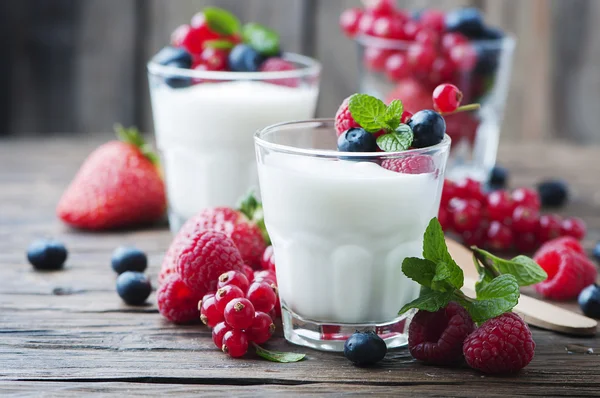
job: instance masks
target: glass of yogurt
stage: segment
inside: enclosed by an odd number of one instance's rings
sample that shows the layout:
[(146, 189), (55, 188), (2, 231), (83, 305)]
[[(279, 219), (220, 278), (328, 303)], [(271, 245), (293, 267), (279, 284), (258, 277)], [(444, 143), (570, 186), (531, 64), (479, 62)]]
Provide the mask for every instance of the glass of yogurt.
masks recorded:
[[(273, 243), (285, 338), (292, 343), (328, 351), (342, 351), (345, 340), (354, 332), (372, 330), (379, 334), (390, 348), (407, 344), (408, 321), (411, 315), (398, 317), (398, 312), (403, 305), (418, 297), (419, 286), (403, 274), (401, 268), (404, 258), (422, 255), (423, 234), (430, 220), (437, 216), (450, 144), (448, 135), (436, 146), (400, 152), (338, 152), (334, 121), (329, 118), (272, 125), (256, 133), (255, 142), (259, 176), (266, 227)], [(383, 165), (420, 156), (429, 157), (430, 170), (416, 174), (392, 171)]]
[(172, 232), (176, 232), (186, 220), (204, 208), (219, 206), (234, 207), (241, 196), (258, 183), (252, 138), (256, 130), (268, 125), (288, 120), (300, 120), (313, 117), (318, 97), (321, 66), (316, 60), (298, 54), (284, 53), (282, 58), (294, 65), (295, 70), (264, 72), (244, 72), (196, 70), (161, 64), (152, 60), (148, 65), (150, 89), (156, 139), (161, 155), (167, 189), (169, 208), (169, 221)]

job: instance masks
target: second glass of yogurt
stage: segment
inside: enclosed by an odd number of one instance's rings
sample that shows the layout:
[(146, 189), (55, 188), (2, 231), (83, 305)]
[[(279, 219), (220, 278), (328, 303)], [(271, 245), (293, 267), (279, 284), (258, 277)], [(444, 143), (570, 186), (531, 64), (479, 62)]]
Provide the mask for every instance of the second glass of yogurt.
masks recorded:
[[(257, 161), (266, 227), (273, 243), (285, 338), (292, 343), (328, 351), (342, 351), (346, 339), (357, 330), (363, 331), (372, 330), (379, 334), (390, 348), (407, 344), (408, 321), (411, 315), (397, 316), (401, 307), (419, 296), (419, 286), (403, 274), (401, 267), (405, 257), (418, 257), (422, 255), (423, 234), (430, 220), (437, 215), (450, 143), (448, 135), (436, 146), (399, 152), (337, 152), (334, 120), (324, 119), (277, 124), (258, 131), (255, 137)], [(407, 160), (412, 157), (430, 157), (427, 161), (431, 166), (426, 172), (396, 172), (385, 166)]]

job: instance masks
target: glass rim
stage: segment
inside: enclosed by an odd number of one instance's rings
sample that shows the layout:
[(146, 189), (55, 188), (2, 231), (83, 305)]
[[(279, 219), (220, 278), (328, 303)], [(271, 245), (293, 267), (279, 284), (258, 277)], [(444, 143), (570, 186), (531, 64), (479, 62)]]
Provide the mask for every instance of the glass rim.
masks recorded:
[(175, 76), (203, 79), (231, 81), (236, 80), (271, 80), (297, 78), (313, 76), (317, 76), (321, 73), (322, 65), (320, 62), (313, 58), (299, 54), (286, 52), (281, 55), (284, 59), (303, 66), (295, 70), (284, 71), (254, 72), (215, 71), (203, 71), (162, 65), (151, 60), (147, 64), (147, 68), (149, 73), (154, 75), (174, 77)]
[[(365, 34), (359, 34), (355, 36), (354, 41), (364, 46), (373, 46), (379, 48), (394, 50), (406, 50), (409, 45), (416, 42), (414, 41), (397, 39), (383, 38)], [(510, 33), (506, 33), (505, 36), (500, 39), (484, 39), (472, 40), (469, 42), (473, 42), (487, 48), (496, 49), (494, 48), (512, 50), (516, 45), (516, 36)]]
[(298, 148), (293, 146), (273, 143), (264, 139), (263, 135), (273, 131), (286, 127), (299, 126), (305, 124), (315, 128), (330, 124), (333, 128), (335, 121), (333, 118), (317, 118), (314, 119), (290, 121), (274, 124), (258, 130), (254, 134), (255, 145), (267, 149), (282, 153), (305, 156), (334, 159), (344, 158), (345, 160), (360, 159), (368, 159), (395, 158), (408, 155), (421, 154), (428, 154), (432, 152), (446, 149), (450, 147), (451, 139), (449, 135), (445, 134), (443, 140), (439, 143), (435, 145), (423, 148), (418, 148), (395, 152), (342, 152), (335, 150)]

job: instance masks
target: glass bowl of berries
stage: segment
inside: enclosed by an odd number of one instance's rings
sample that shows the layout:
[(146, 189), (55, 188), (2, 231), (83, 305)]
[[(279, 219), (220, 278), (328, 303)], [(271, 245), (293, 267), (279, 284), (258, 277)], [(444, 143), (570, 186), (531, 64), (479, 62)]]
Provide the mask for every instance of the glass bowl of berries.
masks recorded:
[(389, 103), (393, 99), (402, 98), (406, 110), (410, 112), (429, 108), (444, 112), (430, 94), (436, 86), (446, 83), (458, 86), (463, 102), (481, 104), (480, 109), (454, 114), (446, 114), (447, 134), (452, 138), (453, 144), (448, 166), (448, 176), (453, 179), (473, 178), (484, 182), (495, 163), (500, 131), (510, 80), (515, 39), (501, 30), (486, 25), (480, 11), (475, 8), (460, 8), (447, 13), (433, 9), (410, 12), (396, 8), (393, 0), (377, 0), (368, 2), (365, 9), (355, 8), (344, 11), (340, 19), (342, 30), (357, 42), (360, 74), (360, 91), (371, 94)]
[(407, 326), (410, 315), (398, 316), (399, 308), (419, 296), (419, 286), (403, 274), (402, 265), (404, 258), (421, 256), (424, 231), (431, 219), (437, 215), (451, 139), (446, 135), (443, 117), (437, 112), (425, 110), (416, 113), (410, 123), (401, 123), (402, 102), (397, 100), (387, 105), (377, 98), (363, 94), (355, 94), (342, 104), (346, 117), (282, 123), (265, 128), (254, 135), (265, 224), (272, 242), (281, 304), (284, 335), (290, 342), (322, 350), (342, 351), (346, 340), (357, 330), (376, 332), (390, 348), (407, 344)]
[(314, 117), (318, 97), (321, 66), (316, 60), (297, 54), (283, 52), (277, 32), (256, 23), (242, 24), (233, 14), (210, 6), (194, 16), (190, 24), (182, 25), (173, 32), (170, 45), (159, 51), (148, 63), (149, 83), (156, 139), (161, 158), (167, 190), (170, 226), (175, 233), (186, 220), (205, 208), (220, 206), (234, 207), (241, 196), (258, 184), (253, 142), (253, 135), (259, 128), (288, 120), (299, 120)]

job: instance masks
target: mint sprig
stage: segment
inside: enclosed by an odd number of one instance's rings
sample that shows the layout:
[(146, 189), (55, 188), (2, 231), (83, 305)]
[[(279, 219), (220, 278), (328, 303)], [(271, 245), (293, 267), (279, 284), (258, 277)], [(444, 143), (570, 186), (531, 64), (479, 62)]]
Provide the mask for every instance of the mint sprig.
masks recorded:
[(536, 262), (527, 256), (519, 255), (510, 260), (500, 258), (486, 251), (476, 247), (472, 247), (476, 259), (486, 264), (486, 268), (492, 273), (505, 274), (510, 274), (514, 275), (519, 286), (527, 286), (541, 282), (547, 279), (548, 275)]
[(256, 350), (256, 354), (265, 359), (273, 362), (284, 363), (291, 363), (300, 361), (304, 359), (306, 354), (287, 352), (272, 351), (261, 347), (255, 343), (252, 343)]
[(395, 131), (383, 135), (377, 138), (377, 144), (379, 148), (386, 152), (394, 152), (403, 151), (409, 149), (412, 144), (414, 137), (412, 130), (408, 125), (404, 124), (400, 124)]
[(258, 52), (265, 56), (275, 56), (279, 53), (280, 47), (280, 38), (277, 32), (269, 28), (257, 23), (248, 23), (242, 27), (242, 38), (245, 43)]
[(203, 43), (203, 48), (223, 49), (227, 50), (232, 49), (235, 45), (233, 42), (225, 39), (217, 39), (213, 40), (208, 40)]
[(221, 35), (228, 36), (233, 35), (240, 32), (241, 28), (241, 23), (235, 15), (226, 10), (215, 7), (207, 7), (203, 9), (203, 13), (210, 30)]

